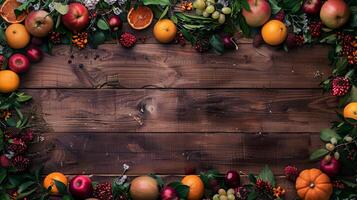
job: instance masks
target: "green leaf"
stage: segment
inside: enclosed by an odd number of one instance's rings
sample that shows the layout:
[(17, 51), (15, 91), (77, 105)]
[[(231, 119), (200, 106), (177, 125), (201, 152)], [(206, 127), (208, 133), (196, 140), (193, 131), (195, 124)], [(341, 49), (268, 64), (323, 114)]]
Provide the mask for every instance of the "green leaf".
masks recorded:
[(65, 5), (59, 2), (53, 2), (53, 7), (56, 11), (62, 15), (63, 15), (67, 14), (68, 10), (68, 5)]
[(330, 152), (326, 149), (322, 148), (323, 149), (318, 149), (316, 150), (312, 153), (311, 154), (309, 159), (312, 161), (315, 161), (324, 156), (328, 154)]
[(170, 7), (171, 6), (166, 6), (165, 10), (161, 13), (161, 15), (159, 19), (160, 19), (164, 18), (167, 14)]
[(281, 9), (281, 7), (279, 6), (277, 1), (275, 0), (269, 0), (269, 2), (271, 6), (272, 14), (277, 14)]
[(15, 198), (18, 200), (23, 199), (23, 198), (28, 196), (33, 193), (37, 190), (37, 188), (33, 188), (32, 190), (22, 193), (21, 193)]
[(337, 132), (331, 129), (327, 128), (322, 130), (321, 129), (320, 135), (320, 139), (325, 142), (329, 142), (331, 139), (332, 138), (336, 138), (337, 140), (341, 140), (341, 137), (336, 133)]
[(65, 184), (61, 182), (54, 179), (53, 182), (54, 180), (55, 185), (58, 190), (60, 194), (65, 194), (67, 193), (67, 189)]
[(189, 191), (189, 187), (185, 185), (181, 184), (174, 188), (178, 194), (178, 195), (180, 198), (181, 199), (187, 199), (187, 198)]
[(17, 95), (17, 101), (21, 103), (26, 102), (32, 99), (32, 97), (33, 96), (27, 95), (24, 93), (19, 93), (15, 94)]
[(257, 183), (255, 182), (257, 181), (255, 176), (254, 175), (254, 174), (249, 173), (248, 177), (249, 181), (253, 184)]
[(220, 36), (216, 34), (214, 35), (212, 35), (210, 39), (210, 44), (213, 48), (216, 53), (219, 54), (223, 54), (225, 49), (224, 50), (224, 45)]
[(246, 11), (251, 11), (250, 6), (247, 0), (243, 0), (241, 1), (243, 9), (248, 10)]
[(159, 5), (163, 6), (167, 5), (167, 6), (171, 5), (170, 0), (142, 0), (143, 4), (146, 5)]
[(93, 36), (91, 33), (90, 42), (90, 43), (93, 48), (97, 48), (98, 46), (102, 44), (106, 41), (106, 37), (104, 32), (100, 31), (96, 31)]
[(248, 200), (256, 200), (258, 196), (256, 192), (252, 191), (254, 192), (250, 192), (248, 195)]
[(266, 165), (260, 173), (259, 176), (259, 178), (270, 183), (274, 188), (275, 185), (275, 180), (274, 175), (270, 168)]
[(106, 21), (102, 19), (99, 19), (97, 22), (97, 27), (102, 30), (109, 30), (110, 28)]
[(0, 193), (0, 199), (3, 200), (11, 200), (10, 196), (6, 193)]
[(320, 43), (335, 44), (336, 42), (337, 35), (335, 34), (331, 34), (325, 37), (320, 40)]
[(7, 125), (11, 127), (16, 127), (16, 121), (12, 118), (10, 118), (6, 120)]
[(28, 181), (23, 183), (19, 186), (19, 187), (17, 191), (18, 193), (22, 193), (35, 184), (35, 182), (33, 181)]
[(7, 170), (4, 168), (0, 168), (0, 184), (4, 181), (7, 175)]

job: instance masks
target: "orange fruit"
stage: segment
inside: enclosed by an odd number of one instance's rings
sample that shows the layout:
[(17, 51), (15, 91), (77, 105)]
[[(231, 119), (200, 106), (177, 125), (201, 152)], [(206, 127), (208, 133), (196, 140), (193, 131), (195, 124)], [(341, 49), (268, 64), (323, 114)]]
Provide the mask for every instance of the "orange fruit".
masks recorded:
[(349, 103), (349, 104), (345, 106), (343, 113), (343, 116), (346, 118), (350, 118), (356, 120), (357, 120), (357, 102), (353, 102)]
[(20, 79), (18, 75), (14, 72), (10, 70), (4, 70), (0, 71), (0, 93), (8, 93), (13, 92), (18, 89), (18, 88), (20, 84)]
[(157, 41), (158, 41), (161, 43), (168, 43), (172, 41), (176, 36), (177, 30), (177, 28), (173, 21), (172, 21), (168, 19), (161, 19), (163, 20), (159, 20), (155, 25), (153, 30), (153, 34)]
[(153, 14), (152, 10), (148, 7), (144, 6), (139, 6), (137, 9), (133, 8), (131, 8), (127, 16), (127, 19), (128, 23), (133, 29), (140, 30), (147, 28), (152, 22), (153, 18)]
[(203, 197), (204, 193), (204, 184), (198, 175), (188, 175), (183, 178), (181, 182), (182, 184), (188, 186), (189, 188), (188, 200), (199, 200)]
[(8, 44), (11, 48), (18, 49), (25, 48), (30, 41), (30, 35), (26, 29), (24, 25), (20, 24), (10, 24), (12, 25), (8, 26), (5, 32), (5, 36)]
[(261, 31), (262, 36), (264, 41), (268, 44), (273, 46), (278, 45), (284, 42), (286, 38), (288, 33), (287, 28), (284, 23), (278, 20), (270, 20), (264, 25)]
[(43, 187), (47, 189), (50, 187), (51, 187), (51, 191), (49, 191), (53, 194), (58, 194), (59, 192), (55, 184), (54, 180), (61, 182), (66, 186), (68, 185), (68, 181), (67, 177), (63, 174), (58, 172), (54, 172), (52, 173), (47, 175), (44, 180), (43, 183)]
[(0, 12), (3, 19), (9, 23), (19, 23), (26, 19), (26, 13), (22, 13), (20, 16), (16, 16), (15, 11), (15, 9), (19, 7), (22, 4), (16, 1), (18, 0), (6, 0), (2, 5), (0, 9)]

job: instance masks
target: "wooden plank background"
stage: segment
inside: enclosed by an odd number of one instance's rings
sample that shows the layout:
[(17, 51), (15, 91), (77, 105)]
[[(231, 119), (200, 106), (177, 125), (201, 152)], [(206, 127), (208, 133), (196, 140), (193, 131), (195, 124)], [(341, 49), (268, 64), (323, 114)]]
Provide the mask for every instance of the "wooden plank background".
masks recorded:
[(180, 176), (186, 167), (195, 167), (199, 170), (216, 169), (224, 172), (230, 169), (257, 173), (265, 164), (269, 165), (277, 176), (278, 182), (288, 189), (288, 199), (293, 199), (295, 195), (292, 185), (283, 179), (283, 167), (288, 164), (293, 164), (301, 168), (312, 167), (317, 164), (308, 161), (309, 153), (320, 145), (318, 133), (320, 129), (328, 127), (330, 122), (335, 119), (336, 99), (322, 93), (318, 83), (330, 74), (330, 70), (327, 55), (329, 50), (326, 46), (304, 47), (288, 52), (265, 46), (258, 48), (253, 48), (250, 40), (241, 40), (238, 51), (226, 53), (222, 57), (213, 53), (198, 54), (191, 46), (167, 45), (158, 44), (150, 38), (146, 44), (137, 44), (135, 48), (129, 50), (121, 47), (117, 44), (107, 44), (100, 46), (97, 50), (87, 49), (81, 51), (64, 46), (59, 46), (54, 49), (52, 56), (47, 55), (41, 63), (32, 66), (31, 70), (23, 79), (22, 89), (35, 97), (27, 112), (34, 113), (33, 120), (36, 129), (41, 132), (44, 140), (32, 147), (32, 155), (35, 159), (35, 163), (45, 163), (46, 172), (60, 171), (69, 175), (78, 174), (91, 174), (106, 180), (121, 173), (123, 163), (129, 164), (131, 168), (128, 175), (138, 175), (153, 172), (163, 175)]

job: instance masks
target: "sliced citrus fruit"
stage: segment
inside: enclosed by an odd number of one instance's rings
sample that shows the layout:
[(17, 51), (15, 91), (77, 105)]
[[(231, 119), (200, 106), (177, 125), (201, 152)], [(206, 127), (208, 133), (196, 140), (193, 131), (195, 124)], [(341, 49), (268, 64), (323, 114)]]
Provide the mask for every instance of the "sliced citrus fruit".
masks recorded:
[(148, 7), (144, 6), (140, 6), (137, 8), (131, 8), (127, 16), (127, 19), (128, 23), (133, 29), (140, 30), (147, 28), (152, 22), (153, 18), (153, 14), (152, 10)]
[(19, 23), (26, 19), (26, 13), (22, 13), (20, 16), (16, 16), (15, 11), (15, 9), (19, 7), (22, 4), (16, 1), (18, 0), (6, 0), (2, 5), (0, 9), (1, 17), (6, 21), (9, 23)]

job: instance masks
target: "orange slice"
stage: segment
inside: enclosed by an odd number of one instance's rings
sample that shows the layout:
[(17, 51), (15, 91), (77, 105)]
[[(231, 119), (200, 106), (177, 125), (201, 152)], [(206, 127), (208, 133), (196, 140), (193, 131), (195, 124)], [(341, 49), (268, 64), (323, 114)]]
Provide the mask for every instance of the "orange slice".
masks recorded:
[(16, 17), (15, 10), (17, 8), (22, 4), (16, 1), (18, 0), (6, 0), (2, 5), (0, 9), (1, 17), (6, 21), (9, 23), (19, 23), (26, 19), (26, 13), (22, 13), (20, 16)]
[(142, 30), (148, 27), (152, 22), (153, 18), (153, 14), (152, 10), (148, 7), (144, 6), (139, 6), (137, 9), (131, 8), (127, 16), (127, 20), (129, 25), (134, 29), (138, 30)]

